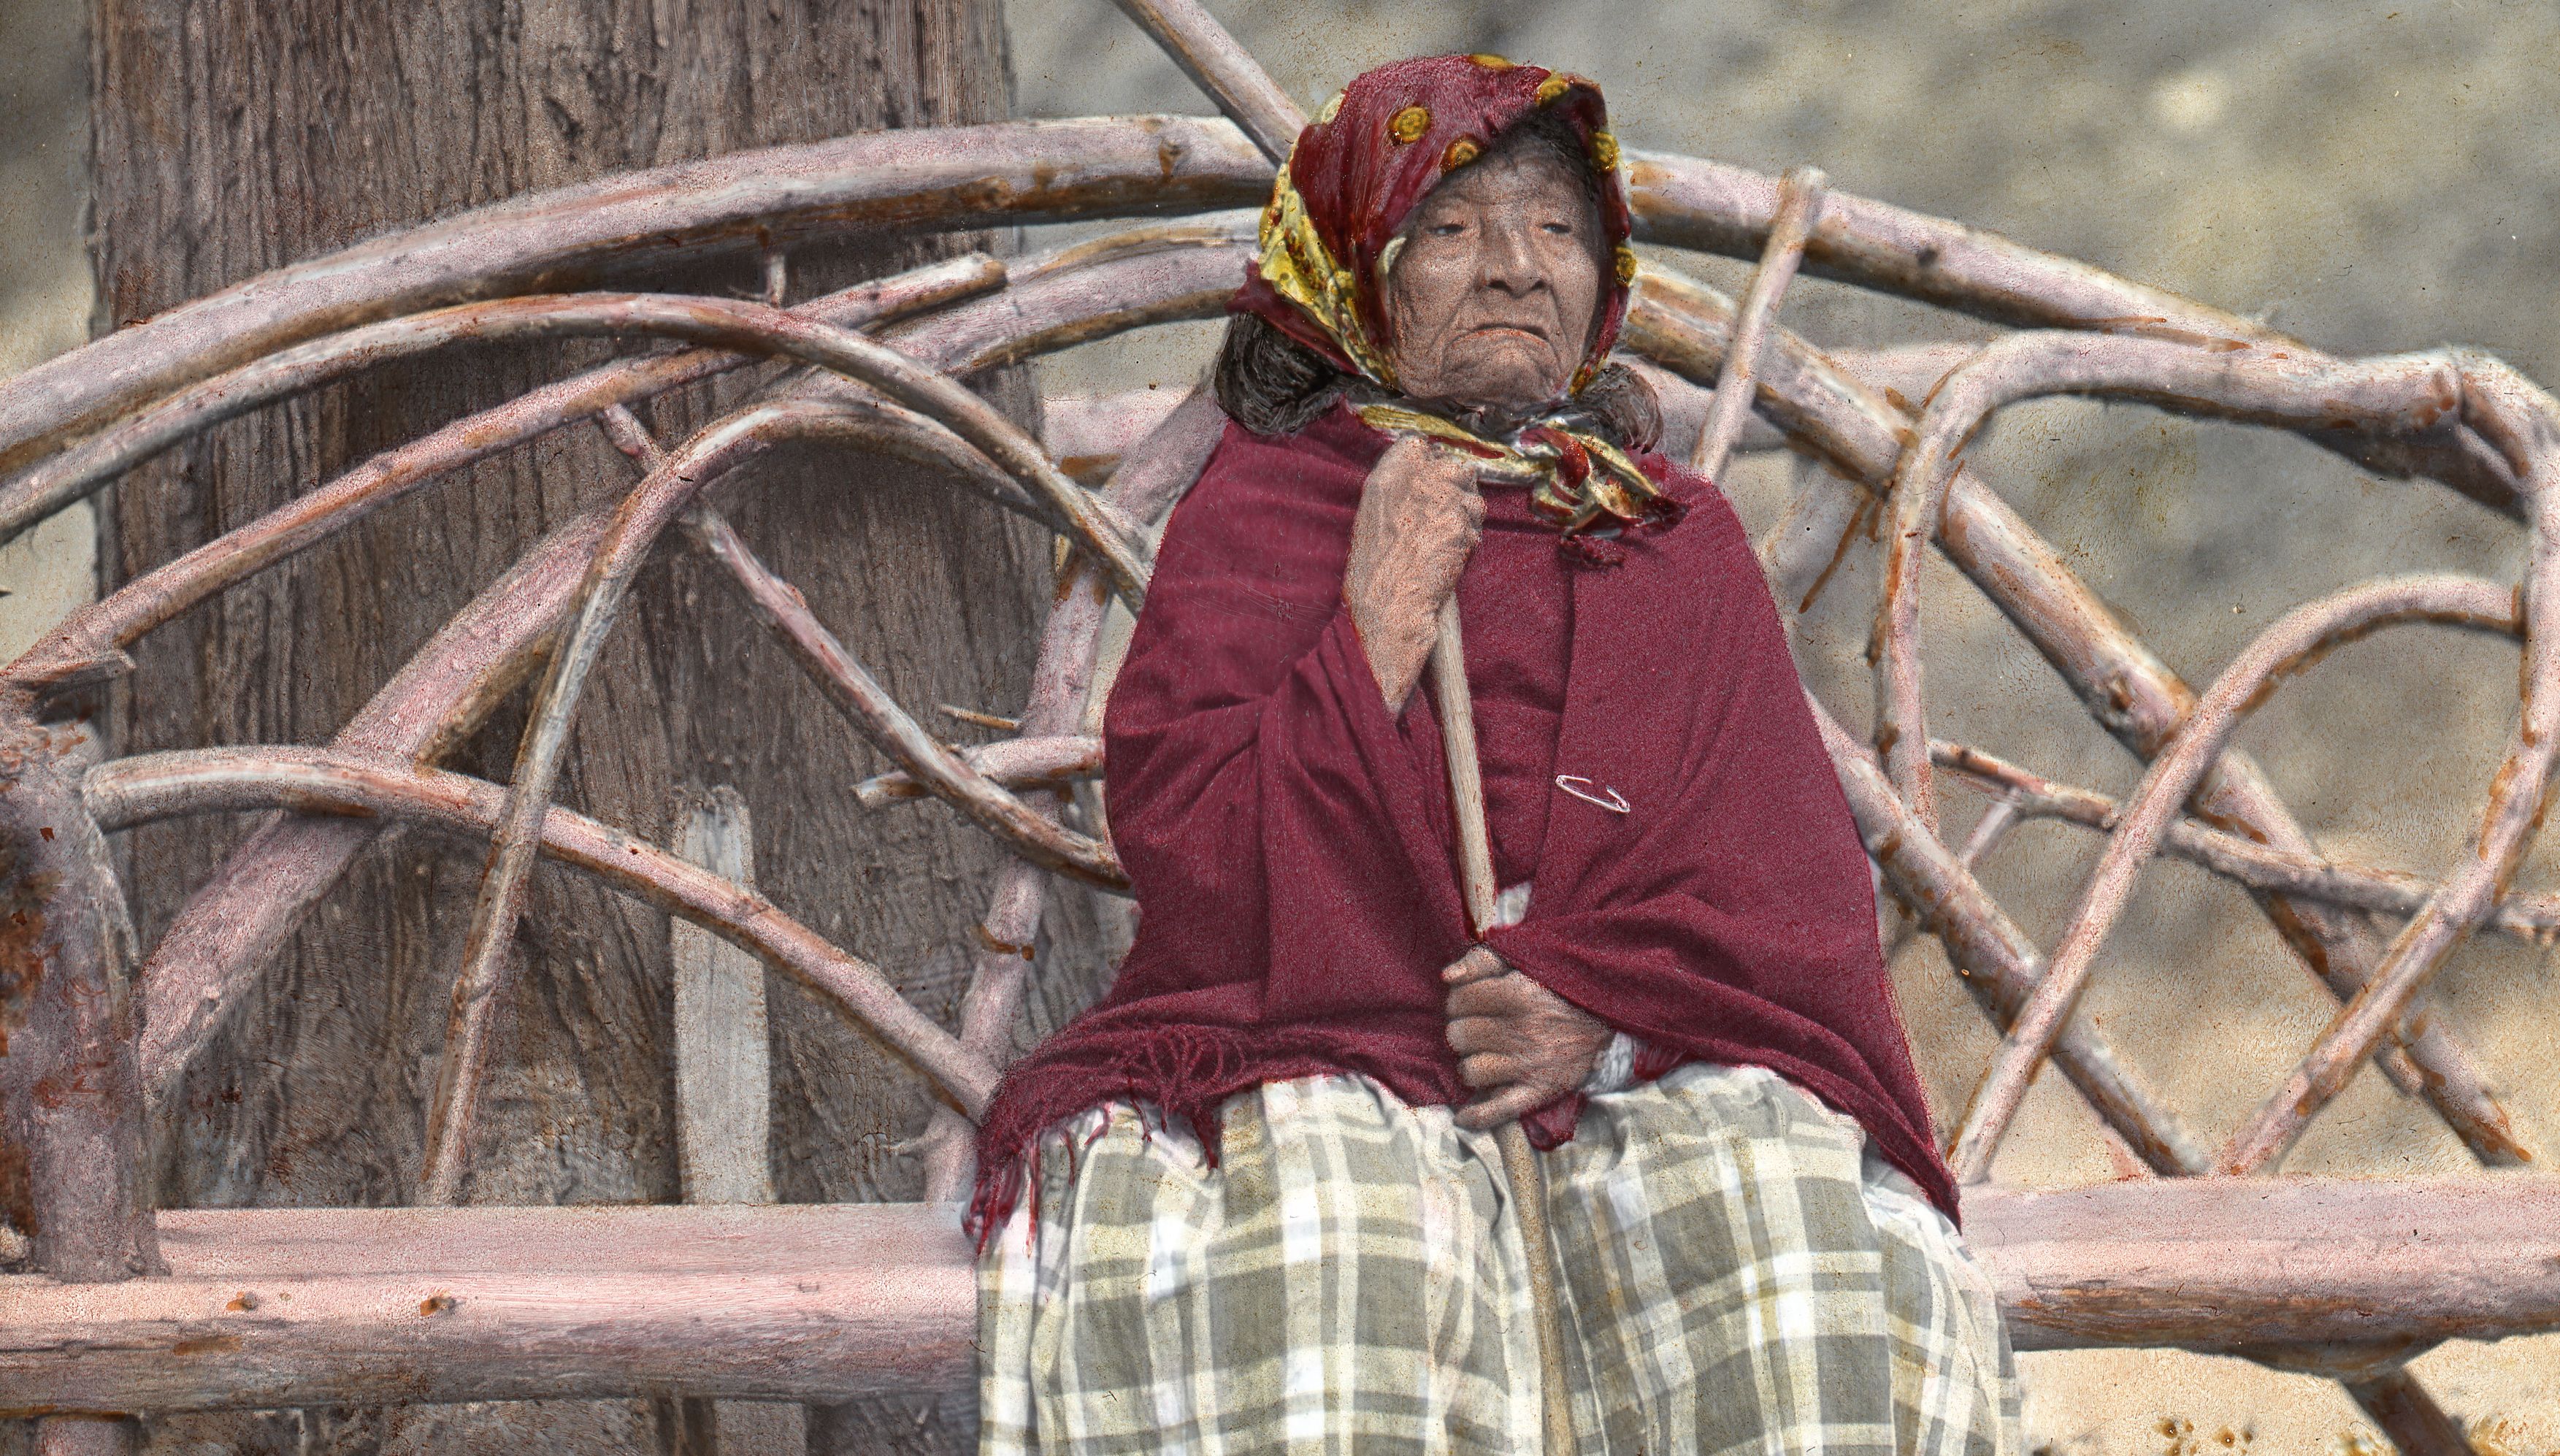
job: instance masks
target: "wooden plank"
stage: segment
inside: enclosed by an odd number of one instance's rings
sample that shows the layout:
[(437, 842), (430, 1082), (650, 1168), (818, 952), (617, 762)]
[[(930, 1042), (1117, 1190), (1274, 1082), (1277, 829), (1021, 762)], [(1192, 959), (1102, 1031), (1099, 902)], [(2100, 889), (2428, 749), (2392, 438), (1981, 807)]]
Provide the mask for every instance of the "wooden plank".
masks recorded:
[[(770, 1205), (774, 1200), (768, 1153), (771, 1103), (764, 965), (755, 957), (687, 920), (675, 918), (670, 928), (677, 1074), (675, 1104), (683, 1196), (690, 1205)], [(709, 1453), (805, 1450), (808, 1445), (803, 1410), (798, 1404), (685, 1397), (678, 1414), (688, 1449)], [(722, 783), (681, 807), (678, 855), (747, 890), (753, 887), (753, 841), (748, 807), (736, 788)]]
[[(827, 1401), (869, 1391), (953, 1389), (973, 1377), (974, 1292), (971, 1256), (949, 1206), (849, 1206), (206, 1211), (161, 1213), (160, 1242), (171, 1276), (86, 1287), (27, 1275), (0, 1278), (0, 1411), (240, 1407), (396, 1399), (437, 1401), (655, 1393)], [(2152, 1345), (2236, 1353), (2268, 1347), (2499, 1338), (2560, 1329), (2560, 1180), (2511, 1175), (2403, 1184), (2318, 1179), (2159, 1180), (2059, 1192), (1970, 1191), (1966, 1223), (2022, 1350)]]
[(954, 1212), (947, 1207), (894, 1204), (773, 1206), (624, 1206), (222, 1210), (163, 1211), (157, 1216), (163, 1256), (173, 1276), (220, 1282), (408, 1272), (586, 1275), (719, 1273), (760, 1278), (827, 1269), (875, 1275), (903, 1268), (966, 1261)]
[[(775, 1200), (768, 1167), (770, 1084), (764, 966), (757, 958), (680, 917), (671, 922), (677, 1074), (676, 1107), (684, 1200), (690, 1204), (770, 1204)], [(750, 819), (738, 790), (723, 783), (685, 810), (676, 853), (742, 888), (753, 888)]]

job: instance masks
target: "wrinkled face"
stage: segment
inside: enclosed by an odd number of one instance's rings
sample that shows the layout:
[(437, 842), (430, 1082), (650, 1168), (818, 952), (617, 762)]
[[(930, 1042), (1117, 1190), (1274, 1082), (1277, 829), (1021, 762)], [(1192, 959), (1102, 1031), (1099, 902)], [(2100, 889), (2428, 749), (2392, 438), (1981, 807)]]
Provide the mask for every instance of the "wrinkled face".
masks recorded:
[(1567, 163), (1538, 147), (1496, 151), (1442, 180), (1415, 208), (1390, 268), (1385, 299), (1393, 330), (1392, 365), (1405, 395), (1459, 408), (1503, 413), (1526, 410), (1561, 394), (1588, 348), (1602, 295), (1602, 242), (1600, 218), (1582, 180)]

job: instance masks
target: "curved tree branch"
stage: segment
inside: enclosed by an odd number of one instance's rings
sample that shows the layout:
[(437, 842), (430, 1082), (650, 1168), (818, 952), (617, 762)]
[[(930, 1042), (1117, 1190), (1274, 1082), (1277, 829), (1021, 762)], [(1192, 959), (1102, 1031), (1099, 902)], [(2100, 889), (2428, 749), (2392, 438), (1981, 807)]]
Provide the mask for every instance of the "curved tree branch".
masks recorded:
[(2266, 700), (2277, 683), (2341, 640), (2397, 623), (2423, 621), (2511, 630), (2514, 599), (2509, 589), (2476, 578), (2432, 575), (2384, 580), (2348, 589), (2291, 611), (2252, 643), (2205, 693), (2184, 732), (2147, 771), (2090, 879), (2047, 970), (2000, 1046), (1971, 1102), (1949, 1160), (1962, 1183), (1987, 1181), (1994, 1154), (2033, 1075), (2073, 1009), (2097, 953), (2168, 824), (2190, 797), (2245, 717)]
[[(537, 842), (543, 855), (594, 875), (617, 890), (700, 924), (805, 983), (914, 1063), (962, 1108), (974, 1115), (993, 1092), (996, 1069), (907, 1003), (876, 967), (837, 948), (758, 895), (642, 840), (555, 806), (545, 813)], [(307, 814), (400, 819), (467, 838), (483, 837), (500, 818), (504, 790), (483, 780), (336, 749), (266, 747), (206, 749), (136, 755), (91, 769), (81, 790), (89, 811), (108, 830), (187, 814), (284, 808)]]
[(2323, 423), (2333, 427), (2398, 432), (2423, 431), (2454, 412), (2460, 395), (2452, 368), (2441, 356), (2407, 356), (2341, 363), (2317, 356), (2305, 361), (2238, 341), (2208, 349), (2177, 341), (2079, 333), (2019, 334), (1993, 344), (1942, 381), (1900, 454), (1887, 495), (1889, 522), (1876, 631), (1876, 741), (1898, 790), (1933, 831), (1938, 821), (1930, 779), (1919, 654), (1920, 570), (1930, 540), (1939, 534), (1957, 452), (1999, 408), (2028, 400), (2063, 395), (2135, 400), (2182, 412), (2274, 424)]
[(470, 299), (578, 286), (612, 271), (667, 264), (864, 231), (928, 232), (1094, 217), (1261, 206), (1268, 196), (1271, 167), (1227, 121), (1196, 117), (1136, 116), (891, 130), (738, 153), (526, 195), (261, 274), (0, 382), (0, 468), (16, 469), (153, 399), (318, 335)]

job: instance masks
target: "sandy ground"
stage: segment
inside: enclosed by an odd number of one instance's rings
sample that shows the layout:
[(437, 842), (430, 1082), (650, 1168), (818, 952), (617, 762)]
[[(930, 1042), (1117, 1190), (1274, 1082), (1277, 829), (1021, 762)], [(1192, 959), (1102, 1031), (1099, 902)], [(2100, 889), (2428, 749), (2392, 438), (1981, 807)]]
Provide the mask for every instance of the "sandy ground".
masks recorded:
[[(1368, 64), (1429, 51), (1493, 51), (1600, 78), (1629, 141), (1774, 170), (1810, 161), (1845, 189), (1975, 224), (2246, 313), (2346, 354), (2479, 344), (2546, 381), (2559, 379), (2560, 9), (2543, 0), (2104, 4), (2046, 0), (1735, 0), (1721, 4), (1213, 0), (1212, 8), (1311, 105)], [(2200, 685), (2290, 605), (2379, 571), (2450, 568), (2513, 580), (2523, 556), (2517, 527), (2430, 485), (2379, 481), (2296, 440), (2076, 403), (2011, 411), (1969, 458), (2178, 670)], [(2456, 852), (2514, 715), (2512, 647), (2417, 629), (2353, 646), (2284, 692), (2243, 737), (2329, 850), (2432, 875)], [(2087, 1004), (2208, 1139), (2233, 1127), (2326, 1023), (2327, 1003), (2239, 894), (2170, 865), (2152, 872)], [(2335, 1386), (2231, 1361), (2142, 1354), (2026, 1358), (2030, 1445), (2060, 1453), (2345, 1452), (2372, 1438)], [(80, 237), (79, 0), (0, 1), (0, 372), (76, 344), (89, 307)], [(2118, 795), (2139, 772), (1967, 583), (1942, 568), (1927, 586), (1932, 728)], [(1209, 108), (1105, 0), (1013, 0), (1018, 95), (1026, 115)], [(2465, 949), (2433, 993), (2539, 1146), (2560, 1132), (2548, 955), (2497, 942)], [(2419, 1369), (2488, 1450), (2560, 1451), (2560, 1341), (2435, 1351)], [(2436, 1122), (2368, 1072), (2285, 1165), (2292, 1171), (2386, 1177), (2465, 1169), (2469, 1159)], [(1929, 943), (1899, 958), (1900, 991), (1942, 1113), (1961, 1106), (1993, 1038)], [(1861, 648), (1875, 588), (1872, 564), (1854, 557), (1798, 626), (1806, 676), (1848, 723), (1868, 712)], [(86, 521), (69, 520), (0, 555), (0, 656), (87, 590)], [(2030, 934), (2049, 944), (2096, 850), (2079, 830), (2021, 831), (1991, 860), (1986, 878)], [(1790, 295), (1786, 322), (1822, 344), (1988, 338), (1970, 320), (1811, 281)], [(2034, 1093), (1998, 1171), (2003, 1182), (2068, 1184), (2114, 1177), (2085, 1113), (2049, 1080)], [(1214, 340), (1206, 325), (1086, 348), (1042, 366), (1050, 389), (1076, 392), (1189, 382)], [(1738, 466), (1727, 488), (1755, 528), (1774, 519), (1797, 484), (1793, 466), (1773, 457)], [(1739, 265), (1683, 257), (1676, 262), (1733, 289)], [(2555, 883), (2548, 850), (2522, 881)], [(1957, 833), (1976, 806), (1952, 795)]]

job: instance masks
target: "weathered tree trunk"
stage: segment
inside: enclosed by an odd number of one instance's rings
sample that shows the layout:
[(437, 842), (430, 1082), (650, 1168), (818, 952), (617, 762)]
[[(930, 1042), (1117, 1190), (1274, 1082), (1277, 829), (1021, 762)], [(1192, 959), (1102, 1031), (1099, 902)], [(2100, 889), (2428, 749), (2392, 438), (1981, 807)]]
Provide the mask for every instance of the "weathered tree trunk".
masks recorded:
[[(102, 327), (121, 325), (251, 274), (398, 226), (613, 171), (874, 127), (968, 122), (1004, 115), (1009, 93), (997, 0), (98, 0), (93, 36), (96, 257)], [(757, 827), (755, 878), (784, 908), (883, 967), (929, 1010), (957, 1000), (965, 943), (999, 854), (936, 805), (866, 816), (847, 790), (881, 765), (740, 611), (724, 578), (669, 538), (586, 696), (561, 788), (566, 803), (663, 840), (678, 796), (723, 782), (743, 792)], [(157, 1189), (164, 1206), (400, 1204), (413, 1198), (447, 998), (483, 856), (413, 837), (381, 841), (349, 874), (189, 1078), (159, 1132)], [(324, 741), (447, 616), (549, 527), (632, 482), (632, 467), (593, 430), (577, 429), (456, 477), (148, 640), (111, 724), (119, 752), (230, 741)], [(567, 876), (542, 872), (518, 941), (525, 963), (497, 1048), (465, 1199), (478, 1203), (675, 1201), (667, 919)], [(1026, 687), (1048, 545), (970, 498), (864, 459), (800, 454), (767, 466), (722, 502), (744, 534), (906, 702), (1006, 709)], [(390, 370), (220, 430), (122, 485), (101, 530), (110, 585), (271, 508), (365, 456), (597, 357), (583, 346), (452, 356)], [(771, 984), (774, 1184), (785, 1201), (916, 1198), (917, 1176), (888, 1146), (920, 1128), (927, 1105), (914, 1080), (797, 987)], [(172, 1421), (157, 1438), (347, 1451), (524, 1443), (594, 1450), (687, 1444), (672, 1403), (634, 1402), (298, 1413), (215, 1428)], [(127, 835), (121, 850), (146, 945), (246, 826), (193, 821)], [(855, 240), (795, 260), (793, 297), (913, 262), (950, 246)], [(1091, 979), (1098, 958), (1084, 899), (1068, 894), (1048, 927), (1050, 974)], [(504, 779), (523, 718), (522, 696), (456, 756), (455, 767)], [(738, 386), (660, 404), (652, 422), (670, 444), (738, 396)], [(657, 285), (751, 293), (761, 285), (752, 259)], [(819, 1424), (911, 1443), (935, 1422), (847, 1415)]]

